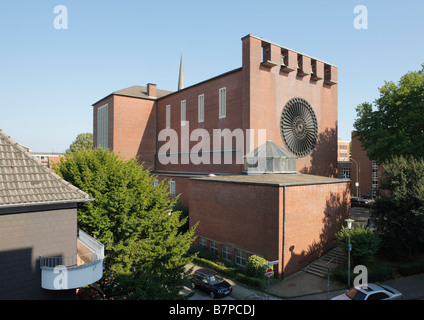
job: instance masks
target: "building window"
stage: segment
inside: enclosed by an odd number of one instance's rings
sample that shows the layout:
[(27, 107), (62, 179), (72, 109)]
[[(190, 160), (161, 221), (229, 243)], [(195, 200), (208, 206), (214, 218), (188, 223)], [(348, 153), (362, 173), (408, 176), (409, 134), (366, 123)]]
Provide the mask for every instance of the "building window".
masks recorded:
[(378, 184), (378, 165), (376, 161), (372, 161), (372, 194), (374, 198), (377, 196)]
[(186, 123), (186, 100), (182, 100), (181, 103), (181, 124), (183, 127)]
[(350, 168), (342, 167), (341, 170), (341, 179), (346, 180), (350, 180), (351, 178), (351, 173)]
[(218, 243), (214, 241), (210, 240), (210, 251), (216, 254), (218, 254)]
[(159, 183), (158, 179), (157, 178), (154, 182), (154, 187), (157, 187)]
[(97, 116), (97, 147), (106, 148), (108, 148), (108, 104), (107, 104), (99, 108), (98, 107)]
[(219, 89), (219, 118), (225, 118), (226, 116), (226, 87)]
[(176, 190), (175, 181), (170, 181), (170, 194), (174, 195), (176, 194)]
[(202, 237), (199, 237), (199, 245), (202, 247), (207, 247), (206, 243), (206, 239)]
[(171, 117), (171, 105), (167, 105), (166, 108), (166, 129), (170, 129)]
[(235, 264), (244, 267), (246, 263), (246, 253), (244, 251), (236, 249), (235, 252)]
[(223, 245), (222, 248), (222, 258), (226, 260), (231, 261), (231, 247), (228, 245)]
[(204, 94), (198, 96), (198, 122), (204, 122)]

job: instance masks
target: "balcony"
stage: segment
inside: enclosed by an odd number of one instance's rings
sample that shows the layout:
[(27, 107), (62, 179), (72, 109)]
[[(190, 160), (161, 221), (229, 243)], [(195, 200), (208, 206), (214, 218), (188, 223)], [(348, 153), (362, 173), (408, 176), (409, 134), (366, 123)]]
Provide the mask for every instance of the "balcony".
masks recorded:
[(40, 257), (41, 281), (41, 287), (50, 290), (61, 290), (74, 289), (94, 283), (102, 278), (103, 272), (104, 245), (99, 242), (80, 229), (77, 241), (77, 255), (69, 257)]

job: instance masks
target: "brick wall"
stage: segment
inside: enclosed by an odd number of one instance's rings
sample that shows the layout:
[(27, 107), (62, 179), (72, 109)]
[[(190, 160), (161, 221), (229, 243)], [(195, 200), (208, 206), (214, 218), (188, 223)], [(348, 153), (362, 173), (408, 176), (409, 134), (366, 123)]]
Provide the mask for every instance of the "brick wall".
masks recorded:
[(350, 191), (347, 182), (280, 187), (273, 185), (268, 185), (198, 180), (189, 180), (190, 222), (191, 226), (200, 221), (195, 233), (200, 237), (215, 241), (222, 245), (229, 245), (234, 249), (239, 249), (251, 254), (259, 255), (269, 260), (279, 260), (279, 264), (275, 268), (276, 274), (285, 277), (300, 270), (309, 263), (336, 245), (335, 240), (335, 234), (348, 216)]
[[(202, 128), (208, 132), (209, 140), (209, 148), (202, 149), (205, 151), (224, 149), (224, 142), (221, 148), (214, 148), (213, 129), (229, 129), (230, 133), (237, 129), (242, 128), (241, 117), (241, 70), (236, 71), (211, 79), (167, 96), (158, 100), (158, 109), (157, 126), (158, 134), (161, 130), (166, 128), (166, 106), (171, 105), (171, 127), (181, 139), (181, 101), (186, 99), (186, 120), (188, 124), (189, 131), (190, 136), (194, 129)], [(194, 163), (185, 164), (179, 159), (177, 165), (170, 164), (164, 165), (159, 161), (155, 162), (157, 170), (192, 172), (240, 173), (242, 170), (242, 165), (236, 163), (236, 156), (243, 156), (232, 152), (233, 159), (231, 164), (225, 166), (223, 159), (221, 164), (213, 164), (213, 153), (207, 153), (211, 164), (192, 164)], [(226, 89), (226, 118), (219, 120), (219, 89), (225, 87)], [(198, 123), (198, 96), (204, 94), (204, 123)], [(195, 141), (189, 141), (188, 150), (192, 150), (193, 146), (197, 145), (201, 141), (192, 139)], [(157, 151), (161, 153), (161, 148), (166, 142), (162, 141), (158, 141)], [(178, 151), (181, 152), (181, 140), (178, 140)], [(236, 149), (236, 142), (233, 138), (232, 149)]]
[(278, 239), (279, 192), (277, 187), (245, 184), (228, 183), (197, 180), (189, 180), (190, 215), (190, 227), (200, 220), (200, 222), (196, 229), (196, 234), (205, 238), (212, 239), (220, 243), (229, 245), (234, 249), (236, 248), (247, 252), (262, 255), (271, 260), (277, 259), (279, 246)]
[(344, 219), (348, 218), (350, 207), (350, 191), (348, 182), (343, 183), (329, 184), (322, 184), (302, 186), (286, 187), (285, 222), (286, 223), (285, 232), (284, 258), (283, 269), (286, 275), (292, 274), (301, 269), (318, 257), (336, 245), (335, 233), (339, 230), (344, 223)]
[(75, 290), (53, 291), (46, 290), (41, 288), (41, 273), (39, 261), (39, 256), (75, 256), (77, 252), (77, 209), (65, 209), (61, 210), (0, 215), (0, 299), (70, 299), (75, 298)]
[[(315, 81), (309, 75), (302, 77), (298, 76), (296, 71), (287, 73), (281, 71), (281, 47), (270, 43), (271, 59), (277, 66), (269, 67), (261, 65), (263, 40), (253, 37), (244, 37), (243, 42), (243, 92), (249, 92), (248, 98), (243, 97), (243, 110), (249, 110), (249, 116), (244, 120), (250, 129), (267, 129), (267, 140), (271, 140), (285, 148), (280, 131), (280, 121), (283, 108), (290, 99), (298, 97), (307, 100), (314, 110), (318, 123), (318, 139), (316, 147), (312, 154), (297, 161), (297, 168), (300, 172), (332, 177), (337, 177), (337, 123), (338, 117), (337, 84), (331, 85), (324, 83), (324, 79)], [(303, 55), (305, 70), (310, 72), (311, 58)], [(292, 66), (297, 67), (297, 53), (289, 51), (292, 59), (296, 59)], [(337, 68), (332, 67), (333, 78), (337, 80)], [(252, 149), (259, 146), (255, 144)], [(317, 61), (322, 66), (323, 62)]]

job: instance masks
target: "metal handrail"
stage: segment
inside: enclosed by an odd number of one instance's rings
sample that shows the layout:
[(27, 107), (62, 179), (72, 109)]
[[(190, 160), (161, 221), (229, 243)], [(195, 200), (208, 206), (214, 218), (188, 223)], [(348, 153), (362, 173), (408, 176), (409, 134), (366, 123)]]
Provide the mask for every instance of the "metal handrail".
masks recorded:
[(40, 257), (40, 268), (54, 268), (58, 266), (73, 267), (84, 265), (100, 260), (96, 253), (89, 253), (87, 254), (79, 255), (67, 257), (58, 256), (52, 257)]
[(73, 267), (78, 267), (92, 263), (104, 259), (104, 246), (99, 242), (80, 229), (79, 228), (78, 240), (89, 247), (93, 252), (85, 254), (65, 257), (61, 256), (46, 257), (40, 256), (40, 268), (54, 268), (58, 266)]

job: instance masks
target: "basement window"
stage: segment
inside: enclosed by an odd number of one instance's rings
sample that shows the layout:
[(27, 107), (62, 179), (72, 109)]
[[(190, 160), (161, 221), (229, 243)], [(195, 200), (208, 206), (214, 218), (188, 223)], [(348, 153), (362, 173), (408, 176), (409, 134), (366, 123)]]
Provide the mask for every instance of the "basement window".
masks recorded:
[(246, 264), (246, 252), (245, 252), (241, 250), (235, 249), (235, 264), (244, 267)]

